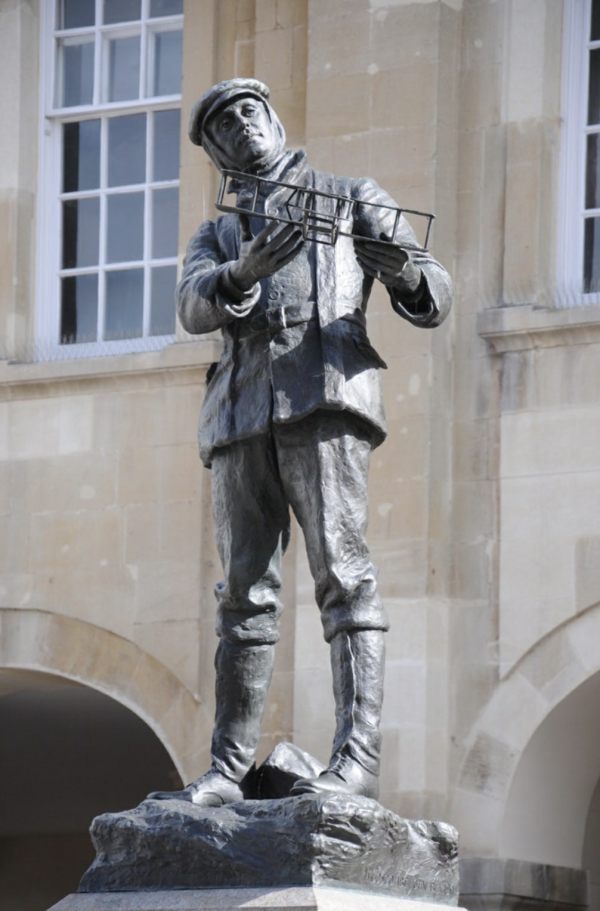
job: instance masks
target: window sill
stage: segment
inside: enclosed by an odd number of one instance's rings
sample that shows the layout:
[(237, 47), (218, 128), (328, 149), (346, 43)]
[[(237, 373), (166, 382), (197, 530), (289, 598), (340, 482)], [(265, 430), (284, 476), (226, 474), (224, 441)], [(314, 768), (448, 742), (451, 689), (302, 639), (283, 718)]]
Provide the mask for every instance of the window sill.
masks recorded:
[(83, 381), (98, 381), (132, 377), (203, 370), (220, 356), (222, 344), (217, 338), (207, 338), (199, 340), (173, 343), (158, 351), (133, 353), (44, 362), (24, 363), (0, 361), (0, 387), (8, 388), (54, 382), (63, 383), (79, 383)]
[(488, 344), (494, 353), (501, 354), (550, 347), (600, 343), (600, 305), (594, 305), (567, 309), (550, 309), (527, 306), (502, 307), (485, 311), (479, 314), (478, 323), (478, 333)]

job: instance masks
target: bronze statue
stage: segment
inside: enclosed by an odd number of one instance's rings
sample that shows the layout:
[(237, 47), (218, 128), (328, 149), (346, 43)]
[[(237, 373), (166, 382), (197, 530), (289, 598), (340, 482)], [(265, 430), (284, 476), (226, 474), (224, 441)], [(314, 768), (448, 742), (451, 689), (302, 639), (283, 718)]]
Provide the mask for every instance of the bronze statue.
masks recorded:
[[(417, 244), (407, 219), (398, 216), (396, 204), (373, 180), (338, 177), (311, 169), (303, 152), (285, 149), (285, 132), (269, 101), (269, 88), (255, 79), (236, 78), (214, 85), (192, 109), (190, 139), (205, 149), (219, 170), (242, 172), (232, 183), (242, 214), (227, 214), (201, 225), (189, 244), (177, 296), (179, 318), (187, 331), (196, 335), (221, 329), (225, 348), (208, 382), (199, 431), (201, 458), (211, 468), (216, 536), (225, 578), (217, 587), (219, 643), (216, 654), (216, 709), (211, 769), (181, 792), (153, 794), (154, 798), (181, 797), (203, 806), (216, 806), (244, 799), (244, 780), (253, 764), (278, 634), (281, 556), (288, 542), (290, 507), (302, 528), (326, 640), (330, 643), (337, 728), (329, 767), (317, 778), (298, 781), (292, 794), (339, 791), (376, 798), (378, 791), (384, 640), (388, 625), (376, 588), (376, 574), (365, 542), (368, 464), (371, 451), (386, 435), (378, 371), (386, 366), (366, 335), (366, 307), (374, 279), (385, 284), (393, 309), (416, 326), (430, 329), (443, 321), (452, 301), (448, 272)], [(266, 220), (281, 183), (349, 201), (352, 224), (327, 242), (303, 225)]]

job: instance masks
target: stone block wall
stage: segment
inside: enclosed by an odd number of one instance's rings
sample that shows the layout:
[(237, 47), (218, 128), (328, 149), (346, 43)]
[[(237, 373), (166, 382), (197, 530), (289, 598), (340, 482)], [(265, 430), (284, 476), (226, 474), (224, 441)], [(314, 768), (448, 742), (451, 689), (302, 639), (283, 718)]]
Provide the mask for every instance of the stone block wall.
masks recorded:
[(198, 595), (201, 553), (203, 478), (197, 456), (194, 428), (198, 404), (198, 379), (185, 374), (165, 387), (161, 373), (110, 381), (78, 377), (77, 382), (11, 385), (11, 396), (0, 403), (4, 429), (1, 459), (2, 497), (11, 510), (3, 515), (2, 580), (3, 603), (16, 607), (41, 609), (80, 618), (131, 639), (169, 663), (191, 692), (197, 692), (200, 608)]

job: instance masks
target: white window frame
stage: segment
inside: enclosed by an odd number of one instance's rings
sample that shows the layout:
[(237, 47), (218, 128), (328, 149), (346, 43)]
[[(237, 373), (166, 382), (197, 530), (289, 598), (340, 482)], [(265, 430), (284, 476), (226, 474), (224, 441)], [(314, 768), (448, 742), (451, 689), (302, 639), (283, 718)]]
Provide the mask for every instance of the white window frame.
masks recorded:
[(592, 0), (565, 0), (563, 28), (562, 107), (562, 123), (559, 220), (557, 262), (559, 292), (557, 296), (557, 306), (600, 305), (600, 292), (584, 293), (584, 213), (600, 215), (600, 210), (586, 210), (585, 203), (587, 135), (598, 130), (587, 127), (589, 64), (590, 48), (600, 48), (600, 41), (589, 42)]
[[(87, 192), (62, 193), (62, 128), (64, 123), (99, 118), (109, 113), (146, 114), (163, 110), (181, 109), (181, 94), (147, 98), (143, 97), (152, 69), (153, 53), (146, 54), (150, 0), (141, 0), (141, 19), (135, 21), (135, 35), (141, 32), (140, 53), (140, 98), (131, 101), (101, 102), (99, 98), (102, 58), (98, 47), (107, 32), (115, 31), (124, 36), (127, 24), (100, 26), (102, 0), (95, 0), (95, 20), (94, 97), (91, 105), (63, 107), (54, 106), (56, 74), (54, 40), (63, 34), (55, 29), (58, 0), (44, 0), (41, 4), (40, 81), (40, 104), (41, 108), (38, 175), (36, 307), (34, 360), (56, 360), (157, 350), (173, 342), (177, 334), (145, 336), (134, 338), (88, 342), (61, 343), (61, 276), (70, 273), (97, 273), (99, 284), (106, 282), (104, 232), (107, 204), (107, 143), (101, 141), (100, 191), (90, 191), (89, 195), (100, 195), (100, 250), (98, 266), (70, 270), (62, 268), (62, 200), (70, 196), (83, 197)], [(150, 311), (148, 273), (151, 267), (176, 264), (177, 256), (150, 260), (152, 206), (149, 198), (153, 190), (179, 186), (179, 179), (165, 181), (147, 181), (143, 184), (111, 188), (111, 192), (144, 192), (144, 248), (142, 261), (110, 263), (110, 270), (137, 268), (143, 263), (144, 274), (143, 331), (147, 333)], [(183, 14), (151, 20), (160, 24), (161, 31), (183, 28)], [(148, 117), (146, 140), (146, 176), (150, 173), (148, 159), (152, 151), (152, 117)], [(99, 294), (98, 325), (102, 326), (104, 291)], [(66, 30), (69, 36), (91, 31), (90, 28)], [(107, 120), (101, 120), (101, 130), (107, 130)]]

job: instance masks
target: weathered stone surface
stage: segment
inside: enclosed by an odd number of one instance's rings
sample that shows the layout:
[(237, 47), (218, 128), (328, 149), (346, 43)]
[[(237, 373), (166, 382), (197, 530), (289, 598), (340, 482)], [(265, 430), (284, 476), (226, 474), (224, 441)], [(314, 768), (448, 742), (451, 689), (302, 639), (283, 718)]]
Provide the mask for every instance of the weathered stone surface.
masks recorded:
[(584, 870), (513, 859), (478, 857), (469, 857), (460, 861), (460, 872), (461, 900), (470, 911), (516, 911), (525, 907), (533, 911), (537, 906), (545, 911), (584, 911), (588, 906), (588, 872)]
[(212, 887), (256, 887), (263, 886), (343, 884), (361, 886), (402, 897), (455, 905), (458, 895), (457, 834), (453, 828), (445, 823), (404, 820), (368, 798), (338, 794), (327, 796), (304, 795), (280, 800), (246, 801), (218, 808), (200, 808), (186, 801), (145, 801), (135, 809), (117, 814), (105, 814), (94, 819), (91, 832), (98, 856), (81, 881), (80, 892), (95, 892)]

